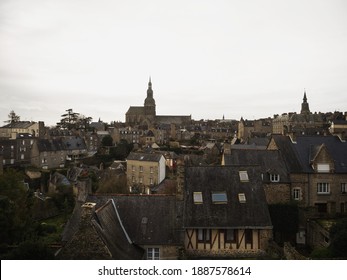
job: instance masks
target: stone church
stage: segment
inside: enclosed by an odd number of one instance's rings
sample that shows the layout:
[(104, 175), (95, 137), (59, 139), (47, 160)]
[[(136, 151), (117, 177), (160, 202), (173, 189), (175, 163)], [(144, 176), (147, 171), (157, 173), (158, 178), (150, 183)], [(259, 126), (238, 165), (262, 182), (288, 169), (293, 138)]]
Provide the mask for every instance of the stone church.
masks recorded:
[(322, 113), (312, 113), (309, 108), (309, 104), (307, 100), (306, 91), (304, 91), (303, 101), (301, 105), (301, 109), (300, 113), (291, 113), (279, 115), (276, 115), (272, 121), (273, 129), (272, 134), (294, 135), (317, 135), (324, 134), (324, 127), (325, 123)]
[(183, 125), (191, 123), (191, 116), (178, 116), (166, 115), (160, 116), (156, 115), (156, 105), (155, 100), (153, 97), (153, 92), (151, 78), (150, 78), (148, 83), (147, 96), (144, 102), (144, 106), (130, 106), (125, 116), (126, 124), (130, 126), (134, 126), (138, 125), (150, 127), (156, 125), (164, 124), (168, 124)]

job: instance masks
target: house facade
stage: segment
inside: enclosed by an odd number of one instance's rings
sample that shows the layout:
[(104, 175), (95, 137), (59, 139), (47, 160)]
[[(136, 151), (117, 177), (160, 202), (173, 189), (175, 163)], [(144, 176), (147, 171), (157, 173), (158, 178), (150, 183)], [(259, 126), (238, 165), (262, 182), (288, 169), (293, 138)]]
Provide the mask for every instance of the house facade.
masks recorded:
[(347, 152), (347, 142), (342, 141), (338, 136), (302, 136), (298, 137), (294, 140), (287, 136), (274, 135), (269, 144), (269, 149), (277, 149), (284, 153), (284, 158), (289, 169), (291, 186), (292, 198), (297, 201), (299, 206), (306, 207), (309, 211), (311, 217), (316, 217), (333, 216), (337, 214), (345, 215), (347, 211)]
[(44, 134), (45, 127), (44, 126), (44, 122), (35, 122), (23, 121), (19, 121), (17, 122), (13, 122), (6, 125), (0, 128), (0, 138), (9, 138), (13, 137), (13, 134), (22, 134), (24, 133), (33, 135), (33, 137), (42, 137)]
[(265, 253), (269, 241), (272, 237), (272, 226), (264, 192), (262, 186), (260, 169), (243, 166), (200, 167), (187, 167), (185, 179), (184, 212), (183, 226), (184, 230), (184, 246), (186, 254), (194, 258), (244, 256), (257, 256)]
[(165, 179), (166, 173), (166, 168), (165, 159), (163, 155), (159, 153), (139, 153), (131, 152), (127, 158), (127, 179), (128, 185), (130, 192), (150, 193), (151, 188), (161, 183)]

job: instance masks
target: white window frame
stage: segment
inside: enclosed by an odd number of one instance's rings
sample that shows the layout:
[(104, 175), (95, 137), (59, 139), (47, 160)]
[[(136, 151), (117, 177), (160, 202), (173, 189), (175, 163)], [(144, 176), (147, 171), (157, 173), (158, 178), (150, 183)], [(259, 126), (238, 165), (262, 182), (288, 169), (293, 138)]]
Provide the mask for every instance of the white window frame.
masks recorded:
[(328, 164), (324, 163), (317, 163), (317, 172), (320, 173), (329, 173), (330, 171), (330, 164), (326, 163)]
[(139, 166), (139, 172), (143, 172), (143, 166)]
[(301, 200), (301, 188), (293, 188), (292, 192), (292, 196), (294, 200)]
[(278, 174), (270, 174), (270, 181), (273, 182), (279, 182), (280, 180), (280, 175)]
[(249, 178), (248, 173), (247, 171), (239, 171), (239, 175), (241, 183), (242, 182), (249, 182)]
[(202, 204), (203, 202), (202, 192), (193, 192), (193, 200), (194, 204)]
[(330, 194), (330, 184), (326, 182), (319, 182), (321, 183), (317, 183), (317, 194)]
[(160, 248), (147, 248), (147, 260), (160, 260)]
[(245, 193), (239, 193), (238, 196), (239, 202), (242, 203), (246, 203), (246, 198)]

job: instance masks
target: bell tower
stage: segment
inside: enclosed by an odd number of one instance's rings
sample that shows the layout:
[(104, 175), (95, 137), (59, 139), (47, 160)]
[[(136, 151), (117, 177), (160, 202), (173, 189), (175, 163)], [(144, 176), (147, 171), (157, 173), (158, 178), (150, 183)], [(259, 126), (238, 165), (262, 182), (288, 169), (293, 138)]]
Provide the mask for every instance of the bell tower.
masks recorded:
[(307, 101), (306, 92), (305, 90), (304, 92), (303, 103), (301, 105), (301, 114), (310, 114), (309, 105)]
[(147, 96), (144, 102), (144, 109), (146, 117), (154, 118), (156, 115), (156, 106), (155, 101), (153, 97), (153, 92), (152, 87), (151, 76), (149, 79), (147, 92)]

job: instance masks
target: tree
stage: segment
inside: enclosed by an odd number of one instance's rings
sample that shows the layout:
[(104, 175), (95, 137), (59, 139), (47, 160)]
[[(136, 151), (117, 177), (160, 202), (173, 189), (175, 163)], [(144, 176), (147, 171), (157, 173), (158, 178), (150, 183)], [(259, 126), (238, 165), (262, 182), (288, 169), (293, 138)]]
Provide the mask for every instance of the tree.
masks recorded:
[(4, 174), (0, 176), (0, 218), (1, 231), (0, 232), (0, 240), (5, 243), (10, 244), (15, 244), (29, 238), (32, 234), (34, 223), (32, 217), (32, 206), (33, 198), (31, 193), (24, 186), (22, 174), (14, 170), (11, 169), (4, 172)]
[(346, 218), (339, 221), (331, 227), (330, 231), (330, 235), (331, 241), (329, 248), (331, 253), (331, 256), (335, 258), (346, 258), (347, 256), (347, 218)]
[(9, 120), (5, 121), (7, 123), (13, 124), (11, 123), (19, 122), (20, 120), (20, 116), (16, 114), (12, 109), (8, 115)]
[(70, 130), (72, 129), (81, 130), (88, 130), (89, 128), (90, 123), (92, 119), (91, 117), (87, 117), (78, 113), (74, 112), (73, 113), (73, 109), (67, 109), (65, 114), (61, 115), (62, 118), (58, 124), (57, 122), (57, 127)]
[(111, 136), (109, 135), (107, 135), (103, 137), (101, 143), (101, 145), (105, 147), (109, 146), (113, 146), (113, 140)]

